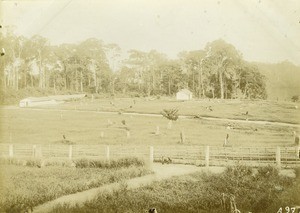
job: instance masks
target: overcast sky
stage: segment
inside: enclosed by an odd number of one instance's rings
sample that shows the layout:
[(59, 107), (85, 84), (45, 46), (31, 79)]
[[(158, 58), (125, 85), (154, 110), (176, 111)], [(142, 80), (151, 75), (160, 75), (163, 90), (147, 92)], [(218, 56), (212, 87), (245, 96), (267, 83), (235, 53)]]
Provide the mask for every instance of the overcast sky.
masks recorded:
[(1, 22), (4, 26), (9, 25), (16, 25), (16, 34), (21, 34), (27, 37), (38, 34), (48, 38), (52, 44), (78, 42), (91, 37), (100, 39), (107, 43), (117, 43), (123, 50), (136, 49), (147, 51), (155, 49), (166, 54), (173, 59), (180, 51), (189, 50), (203, 49), (206, 43), (221, 38), (235, 46), (243, 55), (244, 59), (249, 61), (272, 62), (277, 62), (288, 60), (300, 66), (300, 0), (294, 0), (160, 0), (58, 0), (22, 1), (2, 0), (1, 11)]

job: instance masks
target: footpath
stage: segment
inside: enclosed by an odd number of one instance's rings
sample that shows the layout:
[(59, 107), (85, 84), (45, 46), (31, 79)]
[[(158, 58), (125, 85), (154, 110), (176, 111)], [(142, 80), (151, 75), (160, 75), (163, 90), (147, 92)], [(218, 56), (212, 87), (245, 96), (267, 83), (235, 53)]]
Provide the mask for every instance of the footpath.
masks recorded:
[(206, 172), (208, 171), (214, 173), (220, 173), (224, 171), (226, 167), (211, 167), (207, 168), (203, 167), (198, 167), (193, 165), (171, 164), (165, 164), (163, 165), (159, 163), (154, 163), (152, 168), (153, 174), (148, 175), (127, 180), (120, 182), (108, 184), (103, 186), (80, 192), (73, 194), (63, 196), (51, 201), (45, 203), (41, 205), (34, 207), (33, 212), (36, 213), (45, 213), (49, 212), (58, 204), (81, 205), (86, 202), (95, 198), (96, 198), (99, 193), (111, 193), (114, 191), (119, 189), (125, 183), (128, 189), (133, 189), (144, 186), (150, 184), (155, 181), (159, 181), (167, 179), (176, 176), (184, 175), (193, 173), (201, 171)]

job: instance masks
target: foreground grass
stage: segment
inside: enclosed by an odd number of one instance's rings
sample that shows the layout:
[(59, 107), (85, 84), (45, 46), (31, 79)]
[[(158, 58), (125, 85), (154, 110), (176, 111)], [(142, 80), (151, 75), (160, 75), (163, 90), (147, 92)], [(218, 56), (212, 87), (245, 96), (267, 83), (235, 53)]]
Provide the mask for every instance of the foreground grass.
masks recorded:
[(128, 190), (125, 185), (122, 189), (111, 194), (99, 194), (98, 198), (84, 204), (84, 206), (77, 206), (73, 207), (66, 205), (62, 206), (60, 205), (55, 207), (52, 212), (58, 213), (67, 212), (77, 213), (82, 212), (130, 212), (135, 213), (144, 212), (151, 207), (155, 207), (158, 212), (171, 213), (189, 212), (193, 213), (200, 212), (229, 212), (229, 199), (225, 198), (225, 208), (221, 205), (222, 193), (228, 196), (234, 194), (237, 207), (241, 212), (276, 212), (280, 207), (291, 206), (299, 204), (300, 182), (299, 176), (295, 179), (279, 176), (277, 170), (271, 167), (260, 168), (256, 174), (252, 172), (251, 168), (243, 166), (229, 167), (223, 174), (218, 175), (199, 173), (182, 177), (173, 178), (170, 180), (159, 182), (134, 190)]
[[(106, 184), (149, 174), (149, 171), (143, 166), (131, 166), (124, 168), (108, 168), (104, 169), (98, 168), (76, 168), (56, 166), (48, 166), (43, 168), (11, 165), (0, 165), (2, 176), (1, 178), (2, 182), (0, 186), (0, 212), (20, 212), (61, 196), (64, 195), (86, 190)], [(89, 167), (86, 163), (80, 162), (79, 167)]]

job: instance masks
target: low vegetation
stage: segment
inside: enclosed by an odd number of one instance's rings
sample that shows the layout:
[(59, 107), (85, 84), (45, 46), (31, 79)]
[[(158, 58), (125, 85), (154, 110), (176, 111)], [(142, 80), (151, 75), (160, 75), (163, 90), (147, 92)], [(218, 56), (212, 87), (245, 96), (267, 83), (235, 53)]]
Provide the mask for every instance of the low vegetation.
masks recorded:
[(255, 172), (249, 167), (241, 165), (237, 165), (232, 167), (228, 167), (226, 171), (220, 175), (205, 173), (198, 173), (181, 177), (177, 177), (163, 182), (156, 182), (148, 186), (132, 190), (128, 190), (125, 185), (122, 189), (111, 194), (100, 194), (96, 199), (86, 203), (82, 206), (71, 207), (66, 205), (57, 207), (52, 211), (56, 213), (65, 212), (70, 212), (74, 213), (85, 212), (97, 212), (100, 210), (107, 213), (114, 212), (131, 212), (135, 213), (144, 212), (151, 207), (155, 207), (157, 211), (166, 213), (170, 212), (221, 212), (228, 212), (230, 208), (230, 204), (229, 197), (234, 196), (236, 207), (242, 212), (277, 212), (280, 206), (293, 205), (299, 202), (299, 196), (296, 196), (300, 193), (299, 178), (295, 179), (278, 175), (278, 170), (270, 166), (260, 168)]
[[(83, 160), (75, 162), (76, 164), (76, 168), (58, 162), (44, 167), (39, 168), (39, 161), (27, 161), (26, 166), (10, 164), (11, 165), (5, 164), (0, 165), (2, 175), (1, 179), (2, 181), (0, 191), (0, 212), (5, 212), (9, 213), (25, 211), (45, 202), (59, 197), (63, 195), (74, 193), (96, 187), (106, 184), (145, 175), (151, 172), (143, 166), (143, 162), (136, 159), (122, 159), (118, 161), (113, 161), (110, 167), (106, 164), (100, 161), (91, 161)], [(91, 166), (96, 164), (98, 166)]]

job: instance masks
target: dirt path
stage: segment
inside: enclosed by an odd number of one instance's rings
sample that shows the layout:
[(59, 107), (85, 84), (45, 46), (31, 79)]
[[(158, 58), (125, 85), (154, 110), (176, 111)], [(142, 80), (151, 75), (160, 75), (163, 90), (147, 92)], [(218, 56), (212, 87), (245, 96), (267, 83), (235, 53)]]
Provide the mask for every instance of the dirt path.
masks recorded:
[[(245, 123), (261, 125), (274, 125), (285, 126), (296, 127), (300, 127), (300, 124), (289, 123), (261, 120), (248, 120), (236, 119), (226, 118), (212, 117), (200, 116), (199, 119), (209, 120), (218, 121), (232, 122), (241, 123)], [(8, 106), (10, 107), (1, 107), (5, 109), (16, 110), (27, 110), (48, 111), (74, 111), (82, 113), (89, 113), (108, 114), (118, 114), (118, 112), (112, 111), (102, 111), (82, 110), (61, 109), (40, 108), (21, 108), (13, 106)], [(121, 114), (127, 115), (142, 116), (159, 117), (163, 116), (161, 114), (149, 113), (128, 112), (125, 112)], [(194, 117), (195, 116), (185, 115), (180, 115), (179, 118), (186, 119), (193, 119)]]
[[(209, 171), (215, 173), (220, 173), (224, 171), (225, 167), (211, 167), (208, 169), (204, 167), (198, 167), (191, 165), (187, 165), (173, 164), (165, 165), (154, 163), (152, 171), (153, 169), (154, 174), (144, 176), (135, 178), (125, 181), (129, 189), (134, 189), (146, 185), (150, 184), (154, 181), (158, 181), (170, 178), (174, 176), (178, 176), (193, 173), (199, 171)], [(56, 204), (61, 204), (66, 203), (72, 205), (76, 204), (80, 205), (87, 201), (91, 200), (96, 197), (100, 193), (111, 193), (121, 187), (121, 183), (114, 183), (106, 185), (100, 187), (81, 192), (60, 197), (54, 200), (41, 205), (34, 208), (34, 213), (43, 213), (50, 212)]]

